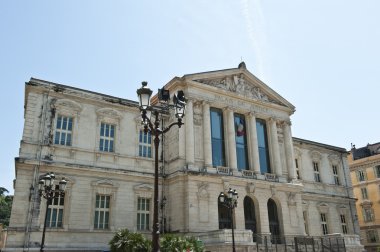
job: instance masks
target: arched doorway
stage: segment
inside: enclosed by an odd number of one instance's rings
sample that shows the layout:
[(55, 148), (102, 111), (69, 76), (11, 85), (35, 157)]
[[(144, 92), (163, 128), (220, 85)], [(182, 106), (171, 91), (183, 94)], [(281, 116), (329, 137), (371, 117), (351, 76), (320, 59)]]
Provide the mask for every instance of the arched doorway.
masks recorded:
[(268, 214), (269, 220), (269, 227), (272, 237), (272, 242), (274, 242), (274, 238), (277, 244), (281, 240), (279, 236), (281, 235), (279, 218), (278, 217), (278, 213), (277, 206), (274, 200), (270, 199), (269, 199), (267, 203)]
[(225, 206), (220, 203), (218, 199), (218, 209), (219, 229), (230, 229), (232, 228), (231, 223), (231, 210)]
[(245, 225), (245, 229), (248, 229), (252, 231), (254, 233), (252, 234), (257, 234), (256, 219), (254, 202), (253, 201), (249, 196), (246, 196), (244, 199), (244, 209)]

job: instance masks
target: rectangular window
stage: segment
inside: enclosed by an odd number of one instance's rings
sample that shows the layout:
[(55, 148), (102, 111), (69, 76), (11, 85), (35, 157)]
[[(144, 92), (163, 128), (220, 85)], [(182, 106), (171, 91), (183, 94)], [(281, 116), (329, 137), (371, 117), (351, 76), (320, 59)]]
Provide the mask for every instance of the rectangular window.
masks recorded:
[(362, 210), (363, 216), (364, 221), (367, 222), (372, 222), (374, 220), (374, 216), (373, 211), (371, 207), (368, 207), (364, 208), (363, 206)]
[(357, 176), (357, 180), (360, 182), (364, 181), (366, 180), (366, 176), (365, 171), (361, 170), (357, 170), (359, 171), (356, 171)]
[[(55, 192), (47, 211), (47, 227), (54, 228), (62, 227), (64, 204), (64, 195), (62, 195), (58, 192), (56, 192)], [(57, 185), (56, 188), (57, 191), (59, 190), (59, 185)]]
[(367, 188), (363, 187), (365, 188), (361, 188), (362, 199), (364, 200), (369, 198), (368, 197)]
[(59, 115), (58, 115), (56, 123), (56, 126), (54, 138), (54, 144), (60, 145), (71, 146), (72, 144), (72, 129), (73, 119), (74, 118), (65, 116)]
[(222, 166), (226, 166), (225, 153), (224, 141), (223, 115), (222, 111), (220, 109), (212, 108), (210, 109), (211, 129), (212, 151), (212, 157), (213, 167)]
[(256, 119), (257, 137), (259, 151), (259, 155), (260, 169), (261, 173), (271, 173), (269, 158), (269, 151), (268, 144), (267, 129), (265, 120), (260, 119)]
[(249, 169), (248, 160), (248, 151), (246, 133), (246, 128), (244, 115), (236, 114), (234, 115), (235, 133), (236, 150), (237, 162), (238, 170), (247, 170)]
[(314, 176), (315, 181), (317, 182), (321, 182), (320, 177), (319, 169), (319, 165), (318, 162), (313, 162)]
[(377, 178), (380, 178), (380, 165), (379, 165), (375, 167), (375, 174)]
[(347, 225), (345, 215), (341, 214), (340, 217), (342, 229), (342, 233), (345, 234), (349, 233), (348, 232), (347, 229)]
[(149, 226), (150, 206), (150, 199), (144, 198), (140, 198), (139, 196), (138, 200), (137, 209), (137, 230), (149, 230), (150, 224)]
[(139, 133), (139, 156), (142, 157), (146, 157), (151, 158), (152, 156), (151, 150), (152, 148), (152, 144), (151, 133), (149, 132), (144, 132), (144, 130), (140, 130)]
[(332, 165), (333, 174), (334, 180), (335, 185), (339, 185), (340, 184), (339, 181), (338, 170), (336, 165)]
[(95, 211), (94, 224), (94, 228), (97, 229), (108, 229), (109, 225), (110, 196), (108, 195), (101, 195), (97, 194), (96, 197)]
[(322, 232), (324, 236), (325, 235), (328, 234), (328, 229), (326, 215), (325, 213), (321, 213), (320, 215), (321, 221)]
[(295, 161), (295, 165), (296, 169), (297, 179), (302, 179), (300, 178), (300, 174), (298, 160), (296, 157)]
[(114, 145), (115, 129), (115, 125), (113, 125), (105, 123), (101, 123), (100, 132), (100, 137), (99, 150), (102, 151), (109, 152), (113, 152), (114, 150)]
[(366, 231), (367, 241), (369, 243), (375, 243), (379, 241), (377, 230), (368, 230)]

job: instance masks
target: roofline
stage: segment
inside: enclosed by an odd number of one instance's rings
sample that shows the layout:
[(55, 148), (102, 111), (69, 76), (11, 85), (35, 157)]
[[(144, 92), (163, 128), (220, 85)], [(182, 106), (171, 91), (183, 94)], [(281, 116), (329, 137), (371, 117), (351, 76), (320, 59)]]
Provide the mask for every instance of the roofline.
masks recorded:
[(348, 154), (350, 153), (344, 148), (330, 145), (313, 141), (300, 138), (294, 137), (293, 136), (293, 141), (297, 141), (309, 144), (315, 145), (320, 147), (325, 148), (336, 151), (342, 152)]
[(24, 83), (27, 85), (31, 85), (29, 86), (38, 85), (44, 85), (48, 86), (53, 85), (57, 87), (79, 91), (93, 94), (108, 98), (118, 100), (114, 102), (120, 101), (119, 102), (120, 104), (125, 105), (134, 106), (138, 106), (138, 102), (130, 100), (123, 98), (113, 96), (92, 91), (84, 89), (74, 87), (62, 84), (52, 82), (44, 80), (31, 77), (31, 79), (27, 82)]

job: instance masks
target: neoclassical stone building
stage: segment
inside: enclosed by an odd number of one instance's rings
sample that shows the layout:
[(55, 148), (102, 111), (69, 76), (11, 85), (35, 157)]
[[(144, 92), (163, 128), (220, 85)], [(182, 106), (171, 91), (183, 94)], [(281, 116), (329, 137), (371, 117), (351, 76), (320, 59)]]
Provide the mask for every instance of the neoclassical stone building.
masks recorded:
[[(238, 249), (255, 252), (257, 242), (267, 236), (269, 243), (275, 237), (283, 237), (277, 241), (287, 242), (284, 237), (304, 236), (327, 237), (343, 237), (347, 251), (360, 251), (362, 247), (358, 238), (358, 226), (345, 149), (292, 137), (290, 117), (295, 111), (295, 107), (248, 71), (243, 61), (237, 68), (186, 75), (174, 78), (164, 86), (172, 93), (182, 89), (188, 99), (184, 124), (181, 128), (173, 128), (161, 138), (160, 161), (160, 216), (162, 232), (174, 232), (194, 235), (203, 241), (209, 251), (230, 251), (231, 237), (231, 217), (228, 211), (218, 203), (218, 194), (231, 188), (236, 189), (239, 195), (237, 207), (234, 214), (235, 224), (235, 238)], [(40, 198), (37, 191), (39, 177), (48, 172), (54, 172), (58, 180), (65, 176), (68, 183), (65, 195), (49, 206), (46, 239), (46, 249), (87, 250), (100, 251), (108, 249), (108, 242), (116, 230), (124, 228), (150, 235), (153, 212), (153, 147), (151, 134), (142, 132), (141, 117), (137, 102), (32, 78), (25, 86), (25, 121), (19, 156), (15, 159), (16, 172), (15, 193), (6, 251), (19, 251), (36, 248), (40, 245), (45, 214), (46, 200)], [(166, 125), (175, 120), (174, 115), (164, 115), (161, 121)], [(154, 96), (151, 104), (159, 104), (158, 97)]]

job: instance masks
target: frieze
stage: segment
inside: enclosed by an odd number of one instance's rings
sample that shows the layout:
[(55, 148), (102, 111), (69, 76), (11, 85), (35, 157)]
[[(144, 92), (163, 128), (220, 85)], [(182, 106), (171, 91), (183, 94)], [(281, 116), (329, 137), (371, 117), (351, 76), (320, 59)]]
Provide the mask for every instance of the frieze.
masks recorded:
[(267, 114), (269, 113), (269, 109), (261, 106), (250, 104), (248, 104), (242, 101), (237, 101), (233, 99), (218, 95), (215, 95), (214, 97), (216, 101), (221, 102), (219, 103), (224, 103), (229, 106), (232, 107), (237, 107), (246, 109), (254, 112)]
[(246, 83), (246, 81), (243, 74), (239, 75), (228, 76), (223, 78), (213, 79), (199, 79), (193, 81), (199, 82), (204, 84), (222, 89), (227, 91), (236, 93), (245, 97), (258, 100), (264, 102), (273, 103), (284, 106), (285, 105), (280, 102), (270, 98), (262, 90), (262, 89), (250, 83)]

